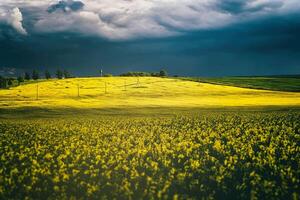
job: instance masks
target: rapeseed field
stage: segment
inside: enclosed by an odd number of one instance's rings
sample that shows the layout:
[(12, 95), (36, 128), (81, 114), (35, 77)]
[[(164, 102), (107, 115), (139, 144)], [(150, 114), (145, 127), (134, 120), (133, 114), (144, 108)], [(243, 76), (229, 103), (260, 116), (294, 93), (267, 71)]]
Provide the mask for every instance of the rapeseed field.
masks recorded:
[(299, 135), (300, 127), (300, 113), (295, 111), (285, 112), (213, 112), (183, 116), (152, 117), (102, 116), (81, 119), (75, 118), (45, 119), (1, 120), (0, 125), (0, 199), (242, 199), (299, 199), (300, 183), (300, 139)]
[(252, 106), (300, 106), (300, 93), (294, 92), (285, 92), (250, 89), (201, 83), (176, 79), (148, 77), (105, 77), (101, 78), (77, 78), (71, 79), (42, 81), (38, 83), (27, 84), (5, 90), (0, 90), (0, 108), (21, 108), (28, 107), (51, 108), (104, 108), (141, 107), (200, 107), (204, 108), (211, 107)]
[(300, 93), (249, 89), (166, 78), (134, 77), (111, 77), (107, 78), (80, 78), (31, 82), (10, 89), (0, 90), (0, 199), (222, 199), (300, 199), (300, 194), (300, 114), (299, 110), (300, 100)]

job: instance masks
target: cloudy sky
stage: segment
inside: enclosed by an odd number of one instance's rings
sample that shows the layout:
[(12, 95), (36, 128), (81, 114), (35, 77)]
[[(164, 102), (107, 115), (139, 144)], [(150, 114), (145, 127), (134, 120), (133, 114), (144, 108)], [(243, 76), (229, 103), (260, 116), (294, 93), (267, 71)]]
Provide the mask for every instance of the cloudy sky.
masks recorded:
[(0, 0), (0, 67), (12, 67), (21, 70), (43, 69), (55, 70), (59, 68), (66, 68), (78, 75), (91, 75), (101, 68), (106, 72), (117, 74), (131, 70), (146, 71), (153, 71), (165, 68), (172, 74), (203, 76), (243, 75), (294, 74), (300, 74), (300, 0), (79, 0)]

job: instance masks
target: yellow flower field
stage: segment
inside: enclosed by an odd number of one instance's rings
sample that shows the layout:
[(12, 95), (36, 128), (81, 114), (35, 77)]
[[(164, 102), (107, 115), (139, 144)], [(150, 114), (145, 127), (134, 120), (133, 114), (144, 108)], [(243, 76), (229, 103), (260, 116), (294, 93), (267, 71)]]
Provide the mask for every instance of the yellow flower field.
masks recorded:
[(300, 181), (300, 111), (300, 93), (267, 91), (209, 84), (166, 78), (110, 77), (112, 78), (79, 78), (33, 82), (6, 90), (0, 90), (0, 199), (220, 199), (300, 199)]
[(77, 78), (71, 79), (42, 81), (38, 83), (27, 84), (6, 90), (0, 90), (0, 108), (40, 107), (43, 108), (100, 108), (145, 107), (215, 107), (240, 106), (300, 106), (300, 93), (247, 89), (228, 86), (224, 86), (165, 78), (143, 77), (138, 78), (134, 77), (109, 77), (107, 78)]
[(300, 154), (299, 120), (300, 116), (299, 112), (237, 112), (231, 113), (211, 112), (194, 116), (166, 117), (159, 117), (101, 116), (86, 118), (43, 119), (5, 120), (0, 121), (0, 199), (180, 199), (300, 199), (300, 170), (299, 166)]

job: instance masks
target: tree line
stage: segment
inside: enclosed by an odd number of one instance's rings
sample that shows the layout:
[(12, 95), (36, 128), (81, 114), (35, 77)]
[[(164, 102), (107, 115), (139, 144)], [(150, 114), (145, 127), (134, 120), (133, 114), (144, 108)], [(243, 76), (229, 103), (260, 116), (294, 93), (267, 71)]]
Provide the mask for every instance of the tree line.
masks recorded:
[[(15, 86), (17, 86), (26, 81), (35, 80), (41, 79), (42, 77), (46, 79), (56, 78), (58, 79), (71, 78), (73, 77), (70, 72), (66, 70), (62, 70), (58, 69), (54, 74), (51, 74), (48, 70), (44, 71), (43, 76), (38, 70), (34, 70), (30, 73), (31, 72), (26, 72), (22, 75), (21, 75), (16, 78), (12, 78), (4, 77), (0, 76), (0, 88), (9, 88)], [(158, 72), (140, 72), (132, 71), (121, 74), (119, 76), (130, 77), (146, 76), (151, 77), (167, 77), (168, 75), (167, 71), (162, 69)], [(111, 74), (102, 74), (102, 69), (100, 75), (106, 77), (110, 77), (114, 75)]]
[[(16, 78), (6, 77), (0, 76), (0, 88), (8, 88), (14, 86), (20, 85), (22, 83), (26, 81), (35, 80), (41, 79), (42, 75), (37, 70), (33, 70), (30, 74), (30, 72), (26, 72), (22, 75), (21, 75)], [(44, 78), (46, 79), (50, 79), (53, 77), (55, 77), (59, 79), (68, 78), (72, 78), (72, 76), (70, 72), (66, 70), (59, 70), (59, 69), (52, 75), (47, 69), (44, 73)]]
[(162, 69), (163, 70), (161, 70), (158, 72), (137, 72), (133, 71), (124, 73), (119, 76), (132, 77), (139, 76), (154, 77), (167, 77), (168, 75), (167, 71)]
[[(72, 77), (70, 72), (66, 70), (57, 70), (54, 75), (54, 77), (47, 69), (44, 73), (45, 80), (46, 79), (52, 79), (50, 78), (55, 77), (59, 79), (67, 78), (71, 78)], [(31, 74), (27, 72), (25, 72), (24, 79), (27, 80), (32, 80), (30, 79), (36, 80), (40, 79), (40, 75), (38, 71), (37, 70), (33, 70), (32, 74)]]

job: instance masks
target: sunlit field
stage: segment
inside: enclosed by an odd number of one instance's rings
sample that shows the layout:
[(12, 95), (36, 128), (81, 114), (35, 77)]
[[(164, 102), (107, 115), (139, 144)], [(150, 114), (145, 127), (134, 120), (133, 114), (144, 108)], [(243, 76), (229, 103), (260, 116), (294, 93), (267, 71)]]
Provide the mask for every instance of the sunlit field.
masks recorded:
[(31, 82), (12, 88), (0, 91), (0, 199), (300, 199), (300, 194), (300, 93), (249, 89), (188, 81), (168, 78), (139, 78), (111, 77), (109, 78), (82, 78)]
[(248, 89), (228, 86), (224, 86), (165, 78), (151, 78), (145, 77), (141, 78), (129, 77), (113, 77), (111, 78), (83, 78), (59, 80), (42, 81), (38, 83), (33, 83), (24, 85), (6, 90), (0, 90), (0, 108), (36, 107), (43, 108), (112, 108), (145, 107), (205, 107), (248, 106), (300, 106), (300, 93), (294, 92), (284, 92), (261, 90)]

